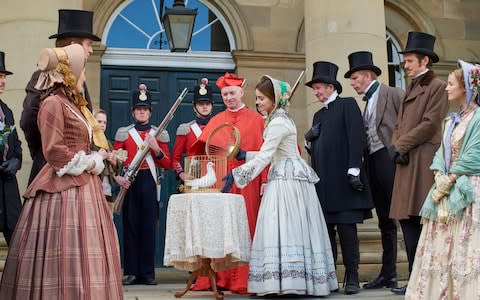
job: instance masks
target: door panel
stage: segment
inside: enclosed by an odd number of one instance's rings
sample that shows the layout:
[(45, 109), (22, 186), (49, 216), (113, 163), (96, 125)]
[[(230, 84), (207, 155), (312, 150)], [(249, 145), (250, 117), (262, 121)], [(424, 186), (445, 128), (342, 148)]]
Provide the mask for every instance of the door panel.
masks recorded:
[[(225, 108), (218, 89), (215, 84), (216, 79), (225, 72), (206, 70), (173, 70), (157, 68), (133, 67), (102, 66), (101, 75), (102, 83), (100, 105), (107, 112), (108, 122), (106, 133), (109, 140), (113, 140), (115, 133), (119, 127), (126, 126), (134, 122), (131, 112), (131, 100), (133, 92), (137, 90), (140, 83), (145, 83), (152, 95), (152, 111), (151, 124), (158, 126), (169, 110), (183, 89), (187, 87), (189, 92), (179, 106), (167, 128), (170, 138), (169, 148), (171, 152), (173, 148), (177, 128), (180, 124), (193, 120), (195, 115), (192, 106), (194, 86), (198, 84), (200, 79), (204, 77), (208, 78), (214, 98), (214, 114)], [(173, 171), (166, 170), (162, 182), (159, 223), (156, 254), (156, 267), (163, 267), (163, 257), (165, 233), (166, 210), (169, 197), (176, 191), (177, 182)], [(121, 247), (123, 243), (123, 235), (121, 217), (115, 215), (115, 219)], [(123, 249), (121, 249), (122, 254), (123, 258)]]

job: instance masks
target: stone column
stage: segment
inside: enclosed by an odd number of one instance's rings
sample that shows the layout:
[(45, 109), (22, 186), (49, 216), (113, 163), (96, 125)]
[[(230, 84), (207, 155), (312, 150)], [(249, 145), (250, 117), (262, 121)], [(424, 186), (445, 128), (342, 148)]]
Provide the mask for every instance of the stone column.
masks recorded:
[[(307, 74), (306, 82), (312, 79), (313, 63), (317, 61), (329, 61), (339, 65), (337, 79), (342, 84), (343, 90), (341, 96), (355, 96), (362, 110), (364, 106), (363, 102), (349, 84), (349, 80), (344, 78), (344, 73), (349, 70), (348, 55), (353, 52), (364, 50), (372, 52), (374, 64), (380, 68), (383, 74), (379, 77), (380, 81), (388, 84), (386, 42), (386, 32), (384, 4), (384, 0), (305, 0), (305, 50)], [(359, 270), (361, 281), (369, 280), (376, 277), (381, 267), (381, 242), (379, 234), (373, 232), (377, 230), (377, 219), (373, 218), (358, 227), (361, 253), (362, 258)], [(319, 109), (320, 105), (314, 96), (311, 89), (306, 86), (306, 115), (310, 126), (315, 112)], [(406, 278), (405, 252), (399, 247), (397, 270), (399, 278)], [(343, 278), (343, 266), (339, 265), (337, 272), (338, 278)]]
[[(349, 68), (347, 55), (353, 52), (363, 50), (372, 52), (375, 65), (382, 69), (383, 73), (379, 80), (388, 84), (387, 68), (386, 35), (384, 4), (384, 0), (305, 0), (305, 50), (307, 74), (306, 81), (311, 81), (314, 61), (329, 61), (339, 65), (337, 80), (342, 83), (343, 91), (341, 96), (357, 96), (355, 91), (350, 87), (348, 79), (344, 79), (344, 74)], [(313, 115), (320, 107), (310, 88), (306, 87), (307, 103), (307, 115), (309, 122), (313, 119)], [(363, 103), (358, 103), (363, 107)]]

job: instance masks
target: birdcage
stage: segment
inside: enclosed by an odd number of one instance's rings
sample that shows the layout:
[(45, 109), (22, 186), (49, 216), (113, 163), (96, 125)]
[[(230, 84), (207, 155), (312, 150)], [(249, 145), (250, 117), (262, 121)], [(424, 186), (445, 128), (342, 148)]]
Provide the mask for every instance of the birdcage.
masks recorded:
[(218, 192), (223, 188), (224, 182), (221, 180), (227, 175), (227, 158), (219, 156), (195, 155), (191, 156), (185, 157), (184, 169), (185, 179), (183, 192), (188, 193), (192, 193), (209, 192), (213, 193)]

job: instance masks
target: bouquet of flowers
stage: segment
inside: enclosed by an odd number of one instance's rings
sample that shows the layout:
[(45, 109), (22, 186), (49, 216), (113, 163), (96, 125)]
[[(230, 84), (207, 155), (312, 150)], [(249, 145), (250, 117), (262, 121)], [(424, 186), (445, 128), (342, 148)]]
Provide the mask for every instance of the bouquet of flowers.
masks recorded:
[(2, 122), (0, 122), (0, 147), (4, 148), (3, 147), (3, 145), (8, 144), (8, 137), (15, 129), (15, 125), (9, 126), (10, 125), (6, 125)]

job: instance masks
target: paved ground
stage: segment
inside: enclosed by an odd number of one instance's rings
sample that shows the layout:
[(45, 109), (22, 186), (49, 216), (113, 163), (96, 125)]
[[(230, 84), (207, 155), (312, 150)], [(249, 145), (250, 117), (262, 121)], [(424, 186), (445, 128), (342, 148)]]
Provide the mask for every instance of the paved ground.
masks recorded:
[[(125, 287), (125, 300), (138, 300), (179, 299), (174, 296), (175, 292), (183, 290), (186, 284), (176, 283), (166, 283), (155, 286), (138, 285)], [(359, 294), (353, 295), (346, 295), (341, 292), (332, 293), (327, 299), (344, 300), (350, 300), (371, 299), (375, 300), (386, 299), (399, 300), (403, 299), (403, 296), (397, 296), (393, 294), (387, 289), (381, 289), (377, 290), (361, 290)], [(180, 299), (188, 300), (201, 299), (214, 299), (212, 292), (190, 292)], [(260, 297), (252, 297), (236, 295), (233, 295), (228, 292), (225, 292), (225, 299), (265, 299)], [(322, 299), (328, 297), (298, 297), (294, 299)], [(282, 297), (277, 299), (290, 299), (288, 298)], [(276, 299), (272, 297), (269, 299)]]

